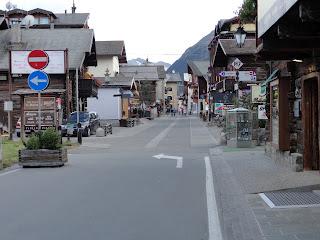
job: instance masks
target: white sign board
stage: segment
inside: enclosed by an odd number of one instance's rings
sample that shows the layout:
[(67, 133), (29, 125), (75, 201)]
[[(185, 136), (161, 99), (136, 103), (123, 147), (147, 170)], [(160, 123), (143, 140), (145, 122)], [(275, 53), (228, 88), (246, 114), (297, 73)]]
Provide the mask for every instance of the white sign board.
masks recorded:
[(256, 73), (253, 71), (239, 71), (239, 81), (256, 81)]
[(238, 73), (239, 81), (256, 81), (256, 72), (254, 71), (223, 71), (218, 74), (222, 77), (237, 77), (237, 73)]
[(4, 104), (4, 111), (13, 111), (13, 101), (5, 101)]
[(223, 71), (218, 74), (222, 77), (236, 77), (236, 71)]
[(268, 119), (266, 115), (266, 112), (265, 105), (258, 105), (258, 119), (265, 120), (267, 120)]
[[(14, 74), (29, 74), (35, 70), (28, 64), (28, 56), (31, 51), (11, 51), (11, 73)], [(49, 57), (49, 62), (46, 68), (45, 68), (41, 70), (49, 74), (64, 74), (65, 72), (65, 55), (64, 51), (46, 51)]]
[(189, 82), (191, 82), (192, 79), (191, 74), (185, 73), (184, 74), (184, 81)]

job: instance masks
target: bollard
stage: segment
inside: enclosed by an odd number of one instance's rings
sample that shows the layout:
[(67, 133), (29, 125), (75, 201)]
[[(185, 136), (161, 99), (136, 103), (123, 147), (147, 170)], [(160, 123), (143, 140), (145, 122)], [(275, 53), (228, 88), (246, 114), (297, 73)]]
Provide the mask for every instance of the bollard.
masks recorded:
[(77, 135), (78, 143), (81, 144), (82, 144), (82, 134), (81, 123), (78, 123), (77, 128)]

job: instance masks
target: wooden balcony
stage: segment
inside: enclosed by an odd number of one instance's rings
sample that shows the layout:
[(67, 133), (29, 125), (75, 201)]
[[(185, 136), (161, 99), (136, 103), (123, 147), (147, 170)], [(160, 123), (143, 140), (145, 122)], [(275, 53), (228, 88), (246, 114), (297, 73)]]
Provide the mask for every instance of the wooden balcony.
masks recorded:
[(86, 79), (79, 79), (79, 97), (85, 98), (92, 97), (97, 97), (98, 95), (98, 87), (95, 81), (96, 80)]

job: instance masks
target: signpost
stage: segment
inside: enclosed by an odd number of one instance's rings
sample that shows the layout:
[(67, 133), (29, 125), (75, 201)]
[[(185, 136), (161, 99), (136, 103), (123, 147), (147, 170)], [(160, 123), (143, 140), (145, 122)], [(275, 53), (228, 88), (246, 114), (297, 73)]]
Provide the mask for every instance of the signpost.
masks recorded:
[(48, 65), (49, 61), (49, 57), (47, 53), (45, 51), (41, 50), (34, 50), (30, 52), (28, 56), (28, 64), (33, 68), (39, 70), (43, 69)]
[(243, 65), (243, 64), (237, 57), (232, 63), (231, 65), (237, 70), (239, 70)]
[[(48, 87), (49, 83), (49, 79), (48, 75), (44, 72), (40, 71), (33, 71), (28, 77), (28, 84), (31, 89), (38, 92), (38, 131), (42, 130), (41, 129), (41, 91), (45, 90)], [(49, 58), (47, 53), (45, 51), (39, 50), (34, 50), (29, 53), (28, 58), (28, 64), (33, 68), (38, 70), (43, 69), (47, 66), (49, 62)]]
[(236, 80), (241, 81), (256, 81), (256, 72), (254, 71), (223, 71), (218, 74), (222, 77), (230, 77), (239, 78)]
[(41, 91), (47, 88), (49, 84), (49, 79), (48, 75), (44, 72), (40, 71), (33, 71), (28, 77), (28, 84), (31, 89), (37, 91)]

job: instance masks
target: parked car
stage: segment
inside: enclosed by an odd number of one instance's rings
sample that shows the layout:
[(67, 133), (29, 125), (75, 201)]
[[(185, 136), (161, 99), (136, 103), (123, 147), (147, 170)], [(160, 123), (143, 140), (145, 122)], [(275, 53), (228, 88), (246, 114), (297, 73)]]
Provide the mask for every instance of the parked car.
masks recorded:
[(21, 118), (19, 118), (16, 124), (16, 133), (17, 137), (20, 137), (21, 135)]
[[(79, 123), (81, 124), (82, 134), (83, 136), (88, 137), (96, 132), (96, 130), (100, 125), (100, 121), (96, 112), (79, 112)], [(73, 136), (77, 134), (77, 112), (72, 112), (64, 125), (61, 126), (62, 136), (66, 136), (68, 134)]]

